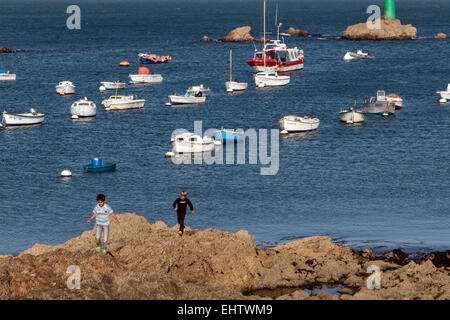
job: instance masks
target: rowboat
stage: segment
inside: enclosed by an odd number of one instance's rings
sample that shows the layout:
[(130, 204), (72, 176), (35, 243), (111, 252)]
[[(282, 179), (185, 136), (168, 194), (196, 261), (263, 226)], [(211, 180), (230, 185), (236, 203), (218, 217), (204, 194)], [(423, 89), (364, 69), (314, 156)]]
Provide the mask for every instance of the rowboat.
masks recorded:
[(101, 160), (101, 159), (96, 158), (92, 160), (90, 164), (86, 165), (83, 166), (83, 168), (84, 172), (95, 173), (114, 171), (116, 168), (116, 163), (112, 162), (106, 162)]
[(196, 134), (189, 132), (185, 132), (174, 137), (171, 141), (173, 148), (173, 153), (190, 153), (209, 152), (214, 150), (215, 144), (214, 140), (210, 138), (206, 137), (202, 137)]
[(36, 110), (31, 107), (30, 112), (26, 113), (18, 114), (11, 114), (4, 110), (2, 114), (2, 122), (1, 127), (15, 126), (25, 126), (41, 124), (44, 120), (45, 115), (41, 113), (36, 112)]
[(365, 122), (365, 118), (363, 113), (362, 110), (355, 110), (353, 106), (350, 106), (348, 110), (340, 110), (339, 114), (340, 116), (340, 120), (348, 124), (359, 123)]
[(302, 117), (294, 115), (287, 115), (280, 119), (279, 122), (281, 130), (289, 133), (294, 132), (301, 132), (315, 130), (318, 128), (320, 122), (318, 118), (306, 116)]
[(0, 81), (11, 81), (16, 80), (16, 74), (14, 74), (9, 71), (0, 70)]

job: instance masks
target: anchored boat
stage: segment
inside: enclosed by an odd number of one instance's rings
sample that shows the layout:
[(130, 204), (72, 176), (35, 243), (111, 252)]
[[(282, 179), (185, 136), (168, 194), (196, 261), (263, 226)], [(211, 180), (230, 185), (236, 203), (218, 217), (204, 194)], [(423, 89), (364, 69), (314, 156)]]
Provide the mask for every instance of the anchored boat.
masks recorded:
[(378, 91), (377, 92), (377, 97), (371, 97), (369, 101), (370, 102), (364, 101), (363, 106), (363, 112), (370, 114), (379, 114), (385, 116), (391, 115), (395, 114), (395, 103), (386, 99), (384, 90), (380, 90)]
[(237, 130), (234, 128), (230, 129), (226, 129), (222, 127), (221, 130), (217, 131), (215, 135), (215, 140), (220, 141), (223, 143), (234, 143), (238, 142), (242, 140), (244, 134), (243, 130)]
[(35, 108), (31, 108), (30, 111), (31, 112), (19, 114), (11, 114), (4, 110), (2, 114), (2, 127), (15, 126), (25, 126), (41, 124), (44, 121), (45, 115), (41, 113), (36, 112)]
[(142, 64), (158, 64), (167, 63), (171, 61), (173, 59), (169, 56), (158, 56), (154, 54), (143, 53), (139, 53), (138, 56)]
[(255, 83), (257, 87), (263, 87), (282, 86), (287, 85), (290, 81), (290, 76), (278, 75), (276, 71), (266, 71), (262, 72), (258, 72), (254, 77)]
[(10, 71), (0, 70), (0, 81), (11, 81), (16, 80), (16, 74), (11, 73)]
[(127, 95), (129, 96), (121, 95), (113, 95), (108, 98), (109, 99), (104, 99), (102, 102), (103, 106), (104, 104), (105, 111), (113, 111), (124, 110), (139, 109), (143, 108), (145, 103), (145, 99), (135, 99), (133, 95)]
[(282, 131), (286, 131), (287, 133), (296, 132), (300, 132), (316, 130), (318, 127), (320, 122), (319, 118), (306, 116), (302, 117), (294, 115), (287, 115), (279, 120), (280, 127)]
[(88, 100), (86, 96), (85, 98), (74, 102), (71, 106), (71, 111), (72, 119), (84, 118), (91, 117), (95, 117), (96, 115), (96, 107), (95, 103), (89, 100)]
[(56, 93), (60, 95), (70, 95), (75, 94), (75, 86), (72, 82), (68, 81), (61, 81), (56, 87)]
[(242, 91), (246, 90), (248, 85), (245, 81), (245, 83), (242, 82), (232, 81), (232, 50), (230, 50), (230, 76), (229, 81), (225, 82), (226, 90), (229, 94), (231, 92)]
[(449, 83), (446, 91), (436, 91), (436, 93), (440, 95), (440, 101), (441, 103), (445, 103), (450, 102), (450, 83)]
[(348, 60), (361, 59), (372, 59), (375, 57), (370, 54), (371, 53), (365, 53), (361, 51), (363, 50), (357, 50), (357, 52), (355, 53), (348, 51), (346, 53), (343, 58), (343, 60), (350, 61)]
[(101, 160), (103, 159), (95, 158), (91, 161), (91, 163), (87, 165), (84, 165), (83, 168), (84, 172), (93, 173), (98, 173), (103, 172), (114, 171), (116, 168), (116, 163), (112, 162), (106, 162)]
[(209, 152), (213, 150), (215, 146), (215, 142), (213, 139), (206, 137), (202, 137), (196, 134), (190, 132), (185, 132), (174, 137), (171, 141), (173, 148), (173, 153), (190, 153)]
[(138, 74), (129, 74), (130, 82), (130, 84), (153, 84), (160, 83), (163, 81), (163, 77), (159, 74), (150, 73), (148, 68), (144, 67), (139, 67)]
[(110, 82), (102, 81), (104, 82), (99, 82), (101, 83), (100, 90), (104, 89), (105, 90), (120, 90), (125, 88), (125, 83), (120, 81)]
[(352, 106), (350, 106), (348, 110), (340, 110), (339, 114), (340, 116), (340, 120), (348, 124), (361, 123), (365, 121), (365, 118), (362, 110), (357, 110)]

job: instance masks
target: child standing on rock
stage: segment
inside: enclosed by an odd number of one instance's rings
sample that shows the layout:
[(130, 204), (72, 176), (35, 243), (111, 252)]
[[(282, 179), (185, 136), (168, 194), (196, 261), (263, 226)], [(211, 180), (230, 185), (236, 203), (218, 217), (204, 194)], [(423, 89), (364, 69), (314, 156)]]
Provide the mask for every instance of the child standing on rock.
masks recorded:
[(194, 211), (194, 210), (193, 206), (191, 202), (187, 197), (187, 193), (184, 189), (181, 192), (180, 198), (178, 198), (174, 201), (173, 206), (174, 210), (177, 212), (177, 216), (179, 225), (179, 231), (177, 235), (182, 236), (184, 232), (184, 221), (186, 213), (186, 208), (188, 204), (191, 212), (193, 215)]
[[(119, 221), (113, 211), (109, 205), (105, 203), (105, 195), (101, 194), (97, 194), (97, 200), (98, 204), (94, 207), (93, 211), (93, 215), (88, 219), (87, 224), (89, 224), (92, 219), (96, 218), (96, 241), (97, 245), (96, 252), (102, 251), (103, 255), (107, 253), (107, 245), (109, 233), (109, 223), (110, 225), (109, 214), (113, 217), (117, 224), (119, 224)], [(103, 232), (103, 242), (100, 241)]]

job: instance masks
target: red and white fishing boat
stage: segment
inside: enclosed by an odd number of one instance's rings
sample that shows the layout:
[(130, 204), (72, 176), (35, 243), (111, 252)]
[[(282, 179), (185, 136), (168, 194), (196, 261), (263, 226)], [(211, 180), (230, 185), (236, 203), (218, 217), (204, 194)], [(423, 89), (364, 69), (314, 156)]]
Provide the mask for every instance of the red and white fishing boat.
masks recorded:
[[(287, 45), (279, 40), (272, 40), (265, 45), (264, 50), (255, 50), (254, 57), (246, 62), (251, 66), (255, 72), (274, 70), (278, 72), (289, 72), (303, 69), (303, 50), (299, 50), (297, 47), (291, 48), (287, 48)], [(265, 53), (265, 62), (264, 59), (264, 51)]]

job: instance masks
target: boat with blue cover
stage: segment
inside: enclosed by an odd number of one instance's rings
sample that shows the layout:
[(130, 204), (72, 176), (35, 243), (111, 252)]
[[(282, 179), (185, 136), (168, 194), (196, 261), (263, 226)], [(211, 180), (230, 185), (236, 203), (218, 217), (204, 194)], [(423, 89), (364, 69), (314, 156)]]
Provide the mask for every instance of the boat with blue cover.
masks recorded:
[(221, 130), (217, 131), (215, 135), (215, 140), (220, 141), (223, 143), (235, 143), (241, 141), (243, 137), (244, 133), (242, 130), (237, 130), (234, 128), (230, 129), (226, 129), (222, 127)]
[(90, 164), (83, 166), (83, 168), (84, 172), (88, 172), (95, 173), (113, 171), (116, 169), (116, 163), (103, 161), (99, 158), (93, 158)]

